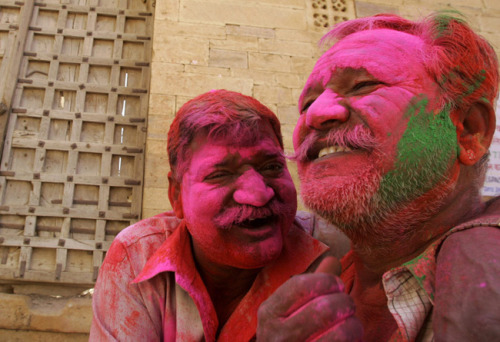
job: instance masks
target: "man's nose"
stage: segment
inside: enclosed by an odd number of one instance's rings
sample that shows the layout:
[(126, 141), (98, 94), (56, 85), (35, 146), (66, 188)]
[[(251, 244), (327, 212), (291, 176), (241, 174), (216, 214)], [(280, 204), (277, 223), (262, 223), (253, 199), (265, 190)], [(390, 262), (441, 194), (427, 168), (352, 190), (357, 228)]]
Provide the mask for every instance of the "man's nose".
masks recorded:
[(237, 188), (233, 195), (234, 200), (238, 203), (260, 207), (265, 205), (274, 197), (275, 193), (273, 189), (266, 185), (263, 176), (252, 168), (241, 175), (237, 181)]
[(342, 98), (330, 89), (326, 89), (309, 107), (306, 112), (306, 125), (310, 128), (318, 130), (328, 130), (335, 126), (348, 120), (349, 116), (349, 110), (342, 103)]

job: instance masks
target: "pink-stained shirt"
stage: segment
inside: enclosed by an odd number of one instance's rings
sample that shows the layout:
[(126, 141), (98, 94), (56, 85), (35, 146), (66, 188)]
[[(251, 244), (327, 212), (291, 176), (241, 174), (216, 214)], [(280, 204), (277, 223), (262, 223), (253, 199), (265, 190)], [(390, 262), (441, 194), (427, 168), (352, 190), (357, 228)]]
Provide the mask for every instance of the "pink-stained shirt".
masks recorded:
[[(431, 244), (422, 254), (400, 266), (392, 269), (384, 273), (382, 281), (387, 299), (388, 308), (396, 322), (398, 327), (389, 342), (435, 342), (435, 334), (433, 321), (435, 317), (437, 265), (437, 258), (439, 250), (446, 239), (451, 235), (465, 230), (484, 227), (500, 227), (500, 216), (491, 216), (466, 222), (450, 230), (444, 235)], [(342, 271), (341, 278), (345, 282), (347, 294), (351, 291), (355, 281), (353, 252), (349, 252), (342, 260)], [(478, 266), (473, 264), (462, 264), (458, 267), (469, 268)], [(498, 267), (490, 267), (491, 273), (497, 273)], [(494, 306), (498, 305), (495, 298), (491, 297)], [(491, 308), (483, 307), (486, 312)], [(464, 336), (462, 340), (470, 340)], [(494, 278), (500, 278), (497, 274)], [(492, 264), (497, 261), (491, 260)]]
[(168, 212), (141, 221), (123, 230), (115, 239), (107, 254), (99, 273), (93, 296), (93, 306), (94, 314), (90, 336), (90, 341), (246, 341), (255, 337), (257, 322), (257, 312), (259, 305), (282, 284), (293, 275), (307, 271), (314, 261), (328, 249), (325, 245), (309, 236), (314, 227), (303, 227), (305, 220), (296, 220), (285, 239), (281, 255), (270, 265), (264, 267), (258, 275), (249, 291), (239, 304), (217, 336), (218, 322), (214, 307), (193, 260), (190, 236), (183, 221), (178, 220), (172, 213)]

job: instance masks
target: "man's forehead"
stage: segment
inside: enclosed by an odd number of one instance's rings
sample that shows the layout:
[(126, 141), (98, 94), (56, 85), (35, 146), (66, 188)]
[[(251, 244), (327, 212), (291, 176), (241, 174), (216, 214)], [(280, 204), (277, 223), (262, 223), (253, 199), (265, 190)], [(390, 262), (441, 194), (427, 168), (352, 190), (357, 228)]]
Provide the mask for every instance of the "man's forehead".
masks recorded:
[(325, 83), (334, 75), (333, 72), (337, 69), (363, 69), (372, 75), (378, 77), (382, 77), (388, 74), (396, 75), (408, 69), (409, 64), (414, 63), (421, 63), (419, 57), (424, 47), (424, 43), (421, 38), (415, 36), (407, 33), (388, 29), (377, 29), (373, 30), (361, 31), (348, 36), (338, 42), (320, 57), (313, 70), (310, 77), (310, 81)]
[(274, 133), (275, 132), (265, 132), (257, 130), (247, 131), (244, 137), (236, 131), (236, 133), (222, 136), (212, 136), (205, 134), (197, 136), (191, 145), (194, 152), (202, 150), (206, 155), (206, 153), (210, 154), (214, 157), (224, 158), (229, 155), (250, 155), (279, 154), (283, 153), (281, 147)]

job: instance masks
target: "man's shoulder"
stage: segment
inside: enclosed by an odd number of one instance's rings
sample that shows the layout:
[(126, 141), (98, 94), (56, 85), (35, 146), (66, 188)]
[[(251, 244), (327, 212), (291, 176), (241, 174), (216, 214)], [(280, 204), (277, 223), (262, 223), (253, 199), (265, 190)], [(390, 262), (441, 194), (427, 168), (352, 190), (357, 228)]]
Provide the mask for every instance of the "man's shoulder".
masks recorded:
[(463, 340), (490, 341), (500, 339), (500, 312), (497, 307), (500, 302), (500, 254), (500, 227), (487, 226), (475, 226), (455, 232), (448, 236), (442, 244), (438, 256), (436, 266), (436, 284), (434, 329), (437, 337), (442, 340), (455, 340), (459, 337)]
[(173, 212), (169, 211), (142, 220), (135, 223), (121, 231), (115, 238), (115, 240), (125, 246), (129, 246), (137, 243), (145, 239), (160, 239), (162, 243), (178, 226), (181, 220), (175, 216)]
[(134, 270), (135, 274), (138, 274), (147, 261), (158, 249), (179, 225), (180, 221), (172, 212), (166, 212), (149, 218), (144, 219), (122, 230), (115, 238), (107, 253), (103, 267), (114, 267), (113, 265), (125, 263), (131, 266)]

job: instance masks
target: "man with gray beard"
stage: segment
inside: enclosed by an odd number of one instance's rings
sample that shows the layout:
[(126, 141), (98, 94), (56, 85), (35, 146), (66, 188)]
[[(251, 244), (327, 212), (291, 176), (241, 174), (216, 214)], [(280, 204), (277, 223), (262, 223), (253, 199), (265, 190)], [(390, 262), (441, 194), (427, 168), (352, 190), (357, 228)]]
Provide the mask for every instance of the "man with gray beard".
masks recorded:
[(416, 23), (394, 15), (380, 15), (340, 23), (323, 38), (323, 42), (335, 40), (335, 44), (320, 57), (307, 81), (299, 101), (300, 116), (294, 132), (294, 144), (303, 200), (312, 210), (340, 228), (352, 240), (352, 250), (343, 258), (341, 279), (325, 274), (311, 274), (295, 276), (274, 293), (260, 308), (257, 336), (258, 341), (301, 341), (310, 340), (343, 341), (353, 336), (346, 320), (343, 330), (340, 315), (318, 319), (321, 312), (345, 305), (329, 291), (335, 286), (349, 294), (356, 306), (356, 315), (364, 326), (364, 341), (500, 341), (500, 218), (496, 201), (482, 203), (480, 192), (486, 169), (489, 148), (495, 129), (495, 98), (498, 92), (498, 63), (493, 49), (485, 40), (473, 32), (463, 20), (444, 13), (436, 13)]

